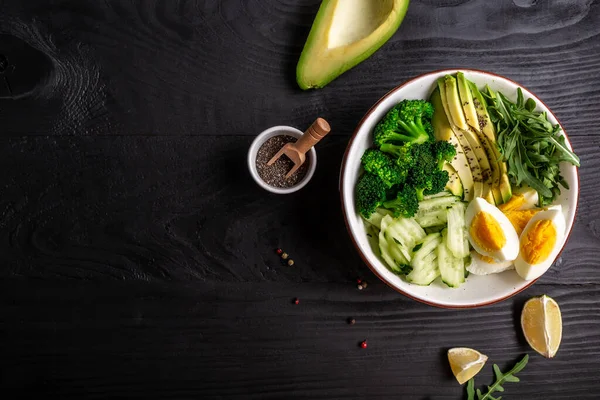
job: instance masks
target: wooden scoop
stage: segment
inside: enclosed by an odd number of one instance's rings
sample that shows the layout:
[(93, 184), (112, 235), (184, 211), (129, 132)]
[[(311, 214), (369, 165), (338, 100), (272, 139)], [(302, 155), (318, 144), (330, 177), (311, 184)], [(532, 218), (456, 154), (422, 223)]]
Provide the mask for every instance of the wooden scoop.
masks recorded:
[(290, 177), (305, 161), (306, 153), (324, 137), (329, 133), (331, 129), (329, 123), (322, 118), (317, 118), (296, 143), (287, 143), (270, 159), (267, 165), (270, 166), (278, 160), (284, 153), (295, 165), (286, 175), (286, 179)]

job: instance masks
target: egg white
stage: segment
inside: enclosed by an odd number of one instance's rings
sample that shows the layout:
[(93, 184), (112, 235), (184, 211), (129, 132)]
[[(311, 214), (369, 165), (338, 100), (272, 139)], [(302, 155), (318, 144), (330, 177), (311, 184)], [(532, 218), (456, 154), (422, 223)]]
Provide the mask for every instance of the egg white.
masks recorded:
[(471, 251), (471, 264), (466, 267), (467, 271), (475, 275), (486, 275), (498, 273), (508, 270), (514, 269), (513, 261), (505, 261), (494, 263), (490, 263), (482, 259), (480, 254), (475, 251)]
[(533, 265), (524, 260), (521, 253), (514, 262), (516, 271), (523, 279), (528, 280), (536, 279), (548, 270), (553, 263), (556, 257), (562, 248), (565, 236), (566, 225), (564, 216), (560, 209), (552, 209), (537, 213), (529, 222), (524, 229), (521, 238), (523, 238), (538, 220), (551, 220), (555, 227), (556, 231), (556, 240), (554, 246), (549, 255), (543, 262)]
[[(517, 258), (519, 251), (519, 238), (515, 229), (508, 218), (496, 206), (492, 205), (482, 198), (475, 198), (470, 202), (465, 215), (469, 241), (474, 249), (481, 254), (493, 258), (497, 261), (511, 261)], [(501, 249), (494, 251), (488, 251), (481, 247), (471, 235), (470, 229), (473, 219), (479, 212), (486, 212), (497, 221), (507, 241)]]
[(525, 202), (517, 210), (526, 210), (535, 208), (539, 202), (539, 196), (537, 191), (529, 187), (525, 186), (523, 188), (517, 189), (516, 193), (522, 196)]

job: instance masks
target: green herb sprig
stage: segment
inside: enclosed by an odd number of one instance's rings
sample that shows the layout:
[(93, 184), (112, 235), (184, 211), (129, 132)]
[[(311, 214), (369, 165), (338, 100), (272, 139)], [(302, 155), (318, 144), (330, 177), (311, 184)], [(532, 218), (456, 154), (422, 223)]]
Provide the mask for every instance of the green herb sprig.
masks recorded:
[(469, 380), (467, 386), (467, 400), (475, 400), (475, 393), (477, 396), (477, 400), (501, 400), (501, 396), (497, 397), (492, 396), (493, 393), (498, 392), (503, 392), (504, 390), (503, 384), (507, 382), (520, 382), (519, 378), (514, 375), (524, 369), (528, 362), (529, 356), (525, 355), (510, 371), (505, 374), (503, 374), (497, 364), (492, 365), (494, 372), (496, 381), (492, 385), (487, 387), (488, 390), (484, 395), (479, 388), (475, 391), (474, 377)]
[(496, 92), (487, 86), (485, 95), (487, 100), (490, 117), (496, 128), (497, 136), (497, 142), (507, 164), (509, 177), (512, 184), (519, 186), (524, 183), (538, 192), (540, 207), (549, 204), (560, 194), (559, 185), (567, 189), (568, 185), (560, 173), (560, 162), (565, 161), (580, 167), (580, 158), (567, 147), (564, 136), (560, 135), (561, 128), (559, 124), (554, 125), (549, 121), (546, 113), (534, 111), (536, 107), (535, 101), (530, 98), (525, 101), (521, 88), (517, 89), (517, 103), (513, 102), (500, 92)]

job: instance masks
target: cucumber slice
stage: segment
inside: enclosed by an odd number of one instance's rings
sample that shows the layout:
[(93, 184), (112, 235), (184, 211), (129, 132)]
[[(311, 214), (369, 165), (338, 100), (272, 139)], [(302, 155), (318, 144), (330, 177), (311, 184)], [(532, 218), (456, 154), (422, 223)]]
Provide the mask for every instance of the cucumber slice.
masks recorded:
[(423, 198), (423, 201), (441, 197), (446, 197), (453, 196), (453, 195), (450, 191), (446, 190), (437, 193), (429, 195), (425, 195)]
[(438, 245), (443, 241), (440, 233), (433, 233), (428, 235), (423, 239), (421, 247), (414, 253), (411, 263), (413, 269), (406, 277), (409, 282), (419, 285), (428, 285), (440, 275), (440, 271), (438, 267), (436, 249)]
[(437, 211), (419, 217), (418, 215), (414, 220), (423, 228), (431, 227), (435, 226), (446, 225), (447, 221), (447, 212), (445, 209)]
[(423, 217), (433, 212), (446, 209), (459, 201), (458, 197), (451, 195), (447, 195), (445, 196), (432, 198), (419, 202), (419, 208), (416, 217)]
[(406, 271), (406, 266), (409, 265), (409, 261), (401, 250), (399, 245), (395, 243), (395, 242), (388, 232), (388, 225), (394, 220), (389, 216), (385, 216), (381, 221), (381, 229), (379, 233), (379, 247), (382, 257), (392, 271), (399, 274), (404, 274)]
[(381, 221), (384, 216), (388, 215), (392, 216), (392, 212), (388, 210), (382, 208), (378, 208), (368, 219), (364, 219), (368, 222), (379, 229), (381, 229)]
[(385, 237), (391, 247), (392, 246), (397, 247), (408, 261), (412, 258), (412, 254), (411, 250), (416, 239), (413, 238), (399, 226), (399, 221), (389, 216), (385, 216), (382, 220), (382, 225)]
[(440, 232), (444, 229), (446, 229), (446, 225), (438, 225), (440, 226), (435, 226), (424, 228), (425, 232), (428, 234)]
[(469, 249), (469, 243), (467, 237), (467, 232), (465, 216), (466, 204), (458, 201), (447, 210), (448, 234), (445, 241), (448, 248), (454, 257), (461, 258), (467, 257), (470, 254)]
[(406, 243), (407, 247), (412, 248), (418, 242), (422, 241), (426, 237), (426, 233), (420, 225), (415, 219), (411, 218), (401, 218), (397, 220), (397, 226), (403, 231), (405, 235), (408, 235), (411, 239), (410, 243)]
[[(445, 240), (443, 239), (436, 249), (438, 266), (439, 268), (442, 281), (449, 287), (456, 288), (460, 286), (465, 280), (465, 271), (464, 259), (455, 257), (450, 251), (447, 246)], [(445, 229), (442, 233), (443, 238), (448, 235)]]

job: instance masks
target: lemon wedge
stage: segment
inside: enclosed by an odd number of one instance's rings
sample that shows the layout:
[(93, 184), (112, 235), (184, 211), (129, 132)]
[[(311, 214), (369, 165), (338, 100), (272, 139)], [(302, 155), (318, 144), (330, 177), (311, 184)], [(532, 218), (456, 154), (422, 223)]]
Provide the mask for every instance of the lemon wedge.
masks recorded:
[(452, 372), (457, 380), (461, 385), (476, 375), (483, 367), (488, 358), (488, 357), (476, 350), (469, 348), (453, 348), (448, 350), (448, 358)]
[(525, 338), (531, 347), (536, 351), (545, 357), (550, 358), (554, 357), (559, 347), (562, 336), (562, 321), (561, 312), (559, 307), (555, 300), (545, 295), (539, 297), (535, 297), (527, 301), (524, 306), (521, 316), (521, 324)]

